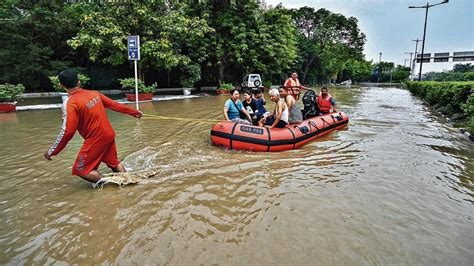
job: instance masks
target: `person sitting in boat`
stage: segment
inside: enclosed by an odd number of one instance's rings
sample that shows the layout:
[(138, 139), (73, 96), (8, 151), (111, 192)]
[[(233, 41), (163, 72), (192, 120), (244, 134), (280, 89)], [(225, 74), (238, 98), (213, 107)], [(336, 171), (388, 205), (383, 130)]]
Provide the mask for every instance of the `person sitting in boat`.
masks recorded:
[(260, 114), (261, 115), (265, 114), (267, 111), (264, 106), (265, 104), (266, 106), (266, 102), (262, 92), (260, 89), (257, 89), (254, 93), (254, 98), (256, 102), (258, 110)]
[(299, 99), (300, 94), (300, 90), (308, 89), (302, 85), (301, 84), (298, 79), (298, 75), (296, 72), (292, 72), (290, 78), (287, 79), (284, 84), (285, 87), (288, 88), (288, 94), (293, 95), (297, 102)]
[(270, 128), (283, 128), (288, 125), (288, 116), (289, 114), (287, 105), (284, 99), (280, 97), (278, 89), (270, 89), (269, 93), (271, 100), (276, 103), (275, 110), (268, 115), (263, 117), (259, 122), (259, 126), (266, 126)]
[(254, 124), (256, 125), (260, 119), (262, 115), (259, 112), (256, 101), (252, 96), (251, 92), (247, 90), (246, 89), (243, 93), (244, 97), (243, 105), (244, 107), (250, 115)]
[(223, 112), (226, 121), (229, 121), (242, 124), (252, 124), (252, 118), (244, 107), (242, 103), (239, 99), (240, 94), (239, 93), (236, 89), (232, 89), (230, 93), (231, 93), (231, 98), (226, 101), (225, 104)]
[(326, 87), (322, 87), (320, 93), (317, 98), (317, 103), (320, 111), (320, 115), (326, 114), (330, 112), (332, 107), (332, 112), (337, 112), (336, 107), (336, 103), (335, 101), (329, 93), (327, 88)]
[(289, 113), (289, 118), (288, 120), (289, 124), (297, 124), (301, 123), (303, 119), (301, 110), (297, 102), (293, 97), (293, 96), (288, 94), (288, 89), (284, 86), (280, 86), (279, 91), (281, 98), (285, 99), (285, 101), (288, 107)]

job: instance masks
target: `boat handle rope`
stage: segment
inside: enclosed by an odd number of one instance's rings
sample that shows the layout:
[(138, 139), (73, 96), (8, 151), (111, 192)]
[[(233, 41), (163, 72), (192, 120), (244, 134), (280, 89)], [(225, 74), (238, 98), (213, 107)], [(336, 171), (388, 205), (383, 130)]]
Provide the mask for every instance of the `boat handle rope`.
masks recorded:
[(319, 127), (318, 129), (317, 124), (312, 121), (310, 121), (307, 123), (311, 126), (309, 127), (313, 126), (316, 130), (317, 131), (319, 131)]
[(331, 124), (327, 122), (324, 118), (321, 117), (321, 119), (322, 121), (330, 126), (331, 126)]

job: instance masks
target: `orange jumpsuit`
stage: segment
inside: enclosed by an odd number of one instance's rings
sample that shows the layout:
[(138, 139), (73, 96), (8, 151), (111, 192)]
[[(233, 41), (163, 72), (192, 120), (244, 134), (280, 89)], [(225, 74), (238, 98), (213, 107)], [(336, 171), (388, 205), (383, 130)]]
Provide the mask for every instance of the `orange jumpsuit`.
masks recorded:
[(62, 117), (63, 115), (63, 123), (60, 131), (56, 139), (47, 152), (49, 156), (57, 155), (66, 145), (74, 135), (77, 130), (85, 141), (78, 154), (72, 169), (72, 175), (86, 175), (98, 168), (101, 162), (106, 163), (108, 167), (115, 168), (119, 163), (115, 141), (115, 133), (108, 119), (105, 108), (134, 116), (139, 115), (139, 111), (115, 101), (96, 91), (79, 89), (70, 93), (69, 97), (63, 104)]

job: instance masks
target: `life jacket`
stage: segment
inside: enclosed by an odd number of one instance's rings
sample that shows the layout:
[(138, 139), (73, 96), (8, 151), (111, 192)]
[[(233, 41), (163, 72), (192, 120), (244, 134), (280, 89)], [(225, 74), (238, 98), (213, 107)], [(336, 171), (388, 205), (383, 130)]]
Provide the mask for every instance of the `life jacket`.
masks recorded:
[(299, 98), (300, 93), (300, 89), (301, 85), (298, 79), (294, 80), (292, 78), (288, 78), (285, 82), (285, 86), (288, 90), (288, 94), (293, 95), (294, 95), (296, 100), (300, 99)]
[(332, 97), (328, 92), (327, 98), (325, 99), (322, 98), (322, 93), (320, 93), (317, 98), (317, 101), (319, 108), (320, 111), (325, 113), (330, 111), (332, 105), (331, 102)]

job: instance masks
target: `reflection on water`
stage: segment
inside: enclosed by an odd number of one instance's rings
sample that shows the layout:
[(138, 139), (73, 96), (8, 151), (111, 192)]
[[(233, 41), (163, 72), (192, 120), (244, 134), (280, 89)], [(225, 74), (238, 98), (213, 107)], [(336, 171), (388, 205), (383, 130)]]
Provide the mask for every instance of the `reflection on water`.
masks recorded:
[[(277, 153), (255, 153), (222, 149), (211, 145), (209, 138), (211, 124), (176, 120), (137, 120), (111, 111), (110, 118), (116, 131), (119, 155), (127, 169), (141, 173), (147, 170), (157, 172), (152, 177), (140, 180), (139, 184), (123, 187), (107, 185), (101, 190), (95, 190), (79, 178), (70, 176), (71, 166), (83, 141), (77, 135), (60, 156), (47, 163), (41, 155), (52, 142), (59, 127), (61, 116), (59, 110), (31, 111), (0, 115), (0, 137), (2, 141), (0, 203), (2, 214), (0, 221), (0, 263), (23, 264), (67, 263), (88, 264), (144, 264), (316, 264), (470, 264), (474, 258), (472, 252), (474, 240), (473, 214), (474, 148), (456, 130), (449, 127), (406, 91), (396, 88), (359, 87), (330, 89), (340, 109), (350, 115), (349, 128), (325, 136), (299, 149)], [(140, 106), (145, 113), (170, 117), (192, 117), (198, 119), (222, 119), (221, 111), (227, 96), (211, 96), (203, 98), (152, 103)], [(109, 172), (103, 165), (100, 170)]]

